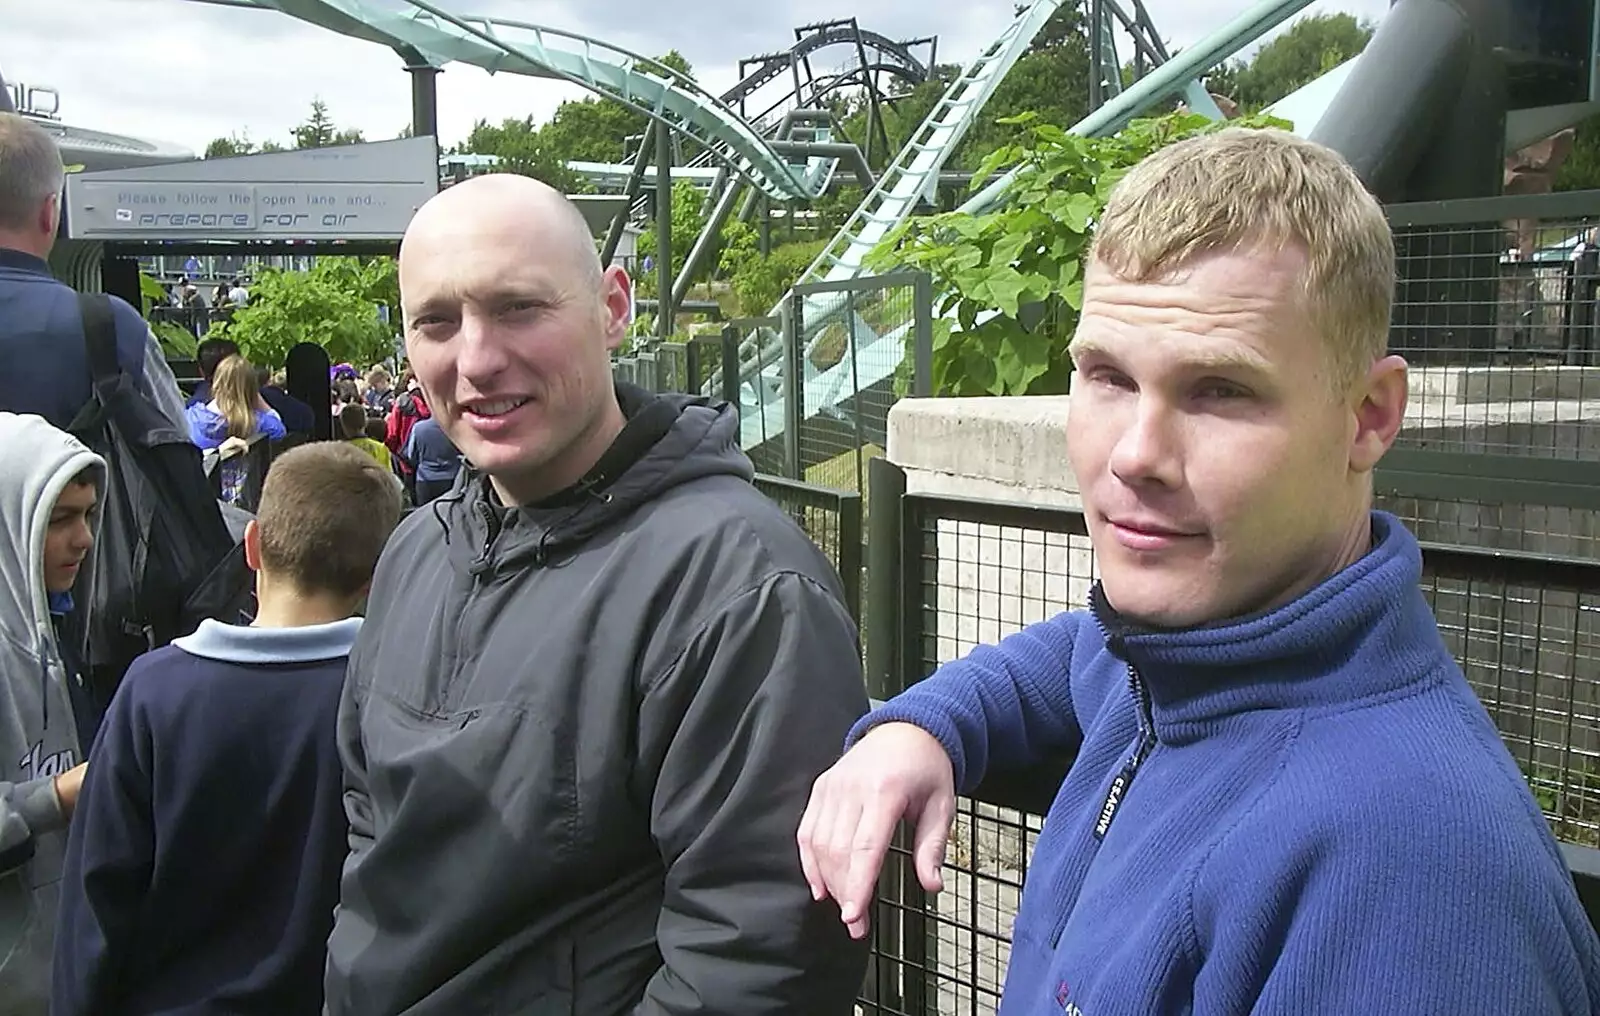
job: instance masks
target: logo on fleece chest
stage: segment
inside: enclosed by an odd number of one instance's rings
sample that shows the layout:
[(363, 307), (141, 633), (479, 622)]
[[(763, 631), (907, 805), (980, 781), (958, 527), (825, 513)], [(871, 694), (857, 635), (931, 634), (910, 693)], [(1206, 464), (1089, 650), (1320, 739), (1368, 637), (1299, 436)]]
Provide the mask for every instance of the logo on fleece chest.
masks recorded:
[(59, 775), (73, 768), (76, 764), (76, 753), (71, 749), (66, 749), (45, 755), (43, 741), (39, 740), (16, 763), (22, 775), (22, 781), (26, 781)]
[(1054, 998), (1064, 1016), (1085, 1016), (1084, 1012), (1070, 997), (1070, 989), (1067, 981), (1061, 981), (1056, 990)]

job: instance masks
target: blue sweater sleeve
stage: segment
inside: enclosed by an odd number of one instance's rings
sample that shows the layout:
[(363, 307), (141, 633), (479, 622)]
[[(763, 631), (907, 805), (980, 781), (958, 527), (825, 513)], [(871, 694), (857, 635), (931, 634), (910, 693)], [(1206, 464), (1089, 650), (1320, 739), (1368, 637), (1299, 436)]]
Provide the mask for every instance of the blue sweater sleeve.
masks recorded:
[(1073, 709), (1070, 680), (1074, 642), (1084, 615), (1072, 611), (1029, 626), (992, 646), (979, 646), (965, 657), (942, 666), (932, 675), (858, 721), (847, 740), (848, 748), (875, 726), (902, 721), (919, 726), (937, 738), (951, 758), (957, 790), (965, 793), (981, 782), (989, 768), (1015, 769), (1037, 764), (1054, 752), (1072, 749), (1082, 740), (1081, 728)]
[(53, 1016), (83, 1016), (116, 1011), (128, 951), (138, 931), (138, 922), (150, 883), (154, 852), (154, 830), (151, 812), (151, 738), (135, 701), (139, 666), (131, 669), (106, 715), (92, 753), (70, 829), (62, 876), (53, 968)]

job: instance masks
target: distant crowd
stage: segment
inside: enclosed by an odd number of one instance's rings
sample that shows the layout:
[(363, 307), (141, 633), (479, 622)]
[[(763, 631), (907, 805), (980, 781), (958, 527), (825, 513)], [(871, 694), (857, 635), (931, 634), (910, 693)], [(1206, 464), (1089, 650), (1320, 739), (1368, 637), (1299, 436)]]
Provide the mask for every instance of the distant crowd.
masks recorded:
[[(252, 440), (263, 439), (287, 448), (312, 439), (317, 419), (311, 406), (286, 391), (284, 374), (251, 365), (231, 340), (203, 339), (196, 352), (201, 379), (187, 401), (185, 413), (192, 441), (207, 455), (208, 467), (220, 470), (222, 500), (237, 504), (242, 497), (245, 465), (239, 458)], [(410, 370), (404, 370), (398, 387), (388, 368), (378, 364), (361, 375), (349, 364), (331, 367), (328, 398), (337, 437), (354, 445), (396, 476), (412, 506), (423, 506), (450, 489), (462, 467), (462, 457), (435, 420), (422, 387)]]

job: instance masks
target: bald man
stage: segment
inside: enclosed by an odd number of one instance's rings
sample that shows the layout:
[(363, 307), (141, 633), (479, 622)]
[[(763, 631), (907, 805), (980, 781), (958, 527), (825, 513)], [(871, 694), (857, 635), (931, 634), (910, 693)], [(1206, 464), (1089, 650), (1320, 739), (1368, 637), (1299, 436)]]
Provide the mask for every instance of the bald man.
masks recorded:
[(418, 212), (402, 244), (400, 274), (408, 356), (440, 425), (470, 465), (451, 491), (402, 525), (377, 570), (365, 626), (352, 655), (339, 726), (351, 844), (327, 966), (327, 1007), (332, 1016), (392, 1014), (851, 1014), (866, 954), (809, 891), (793, 846), (811, 782), (835, 760), (848, 728), (866, 709), (854, 624), (831, 566), (787, 516), (753, 487), (734, 409), (701, 397), (657, 396), (612, 382), (609, 360), (629, 321), (632, 283), (620, 268), (602, 269), (583, 216), (560, 194), (521, 176), (483, 176), (444, 191)]

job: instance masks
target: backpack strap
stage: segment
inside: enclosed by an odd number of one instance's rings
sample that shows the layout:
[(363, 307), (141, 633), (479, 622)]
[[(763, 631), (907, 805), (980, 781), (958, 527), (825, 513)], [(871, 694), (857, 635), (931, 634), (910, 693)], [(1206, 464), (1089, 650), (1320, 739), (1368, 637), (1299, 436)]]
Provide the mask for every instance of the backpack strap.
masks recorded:
[(92, 379), (98, 384), (116, 380), (122, 372), (117, 357), (116, 324), (110, 300), (104, 293), (79, 293), (79, 301)]
[(104, 293), (79, 293), (78, 298), (93, 391), (91, 396), (66, 429), (80, 438), (97, 430), (103, 419), (105, 399), (116, 389), (123, 372), (117, 358), (116, 324), (110, 299)]

